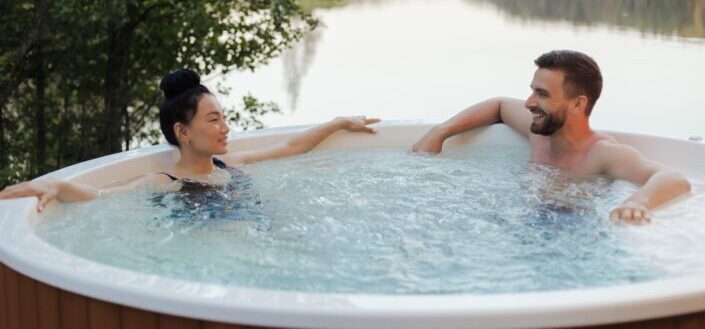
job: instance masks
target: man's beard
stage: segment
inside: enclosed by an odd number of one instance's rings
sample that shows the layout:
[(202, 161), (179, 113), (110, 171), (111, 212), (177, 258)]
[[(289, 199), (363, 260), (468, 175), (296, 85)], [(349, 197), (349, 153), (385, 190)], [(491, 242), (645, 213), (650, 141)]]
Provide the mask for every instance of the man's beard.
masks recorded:
[(556, 115), (548, 112), (538, 107), (530, 109), (532, 113), (538, 113), (543, 115), (543, 117), (539, 119), (541, 123), (537, 123), (535, 118), (533, 120), (530, 129), (532, 133), (546, 136), (550, 136), (558, 130), (563, 126), (565, 122), (565, 118), (560, 118)]

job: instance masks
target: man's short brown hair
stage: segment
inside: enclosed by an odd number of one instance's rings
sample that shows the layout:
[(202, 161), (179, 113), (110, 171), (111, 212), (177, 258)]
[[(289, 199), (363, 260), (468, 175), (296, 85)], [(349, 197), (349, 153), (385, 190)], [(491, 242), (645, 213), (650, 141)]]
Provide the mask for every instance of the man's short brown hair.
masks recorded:
[(561, 70), (564, 74), (563, 91), (571, 97), (576, 97), (582, 94), (588, 97), (588, 105), (585, 114), (589, 116), (593, 108), (601, 93), (603, 80), (600, 70), (596, 62), (589, 56), (580, 52), (568, 50), (556, 50), (543, 54), (534, 61), (536, 65), (540, 68), (552, 70)]

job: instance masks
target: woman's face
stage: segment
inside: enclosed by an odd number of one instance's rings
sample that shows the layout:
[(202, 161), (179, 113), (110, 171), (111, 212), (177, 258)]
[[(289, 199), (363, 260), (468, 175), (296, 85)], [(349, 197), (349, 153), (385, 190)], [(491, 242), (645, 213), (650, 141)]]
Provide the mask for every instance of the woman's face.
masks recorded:
[(227, 151), (227, 141), (229, 129), (224, 117), (220, 105), (214, 96), (209, 94), (204, 94), (199, 101), (195, 115), (187, 126), (185, 126), (185, 136), (188, 142), (186, 143), (181, 143), (183, 147), (188, 147), (197, 152), (211, 155), (216, 154), (225, 154)]

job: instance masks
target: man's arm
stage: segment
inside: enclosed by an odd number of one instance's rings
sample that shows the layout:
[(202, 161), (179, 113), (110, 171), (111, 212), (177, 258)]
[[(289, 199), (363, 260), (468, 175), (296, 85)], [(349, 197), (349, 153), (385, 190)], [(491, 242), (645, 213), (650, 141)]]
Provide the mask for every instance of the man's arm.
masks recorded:
[(412, 152), (418, 152), (439, 153), (442, 149), (443, 142), (448, 138), (457, 134), (476, 128), (502, 122), (508, 125), (523, 135), (528, 137), (530, 132), (530, 126), (532, 118), (530, 112), (525, 108), (522, 100), (510, 98), (493, 98), (486, 101), (473, 105), (459, 113), (445, 122), (434, 127), (424, 136), (412, 146)]
[(650, 210), (687, 193), (691, 190), (690, 183), (680, 174), (660, 164), (645, 158), (635, 148), (625, 145), (609, 143), (601, 147), (610, 149), (601, 151), (610, 153), (606, 155), (606, 173), (614, 178), (626, 180), (639, 184), (643, 184), (641, 188), (611, 212), (610, 217), (614, 220), (623, 220), (634, 223), (649, 222), (651, 218)]

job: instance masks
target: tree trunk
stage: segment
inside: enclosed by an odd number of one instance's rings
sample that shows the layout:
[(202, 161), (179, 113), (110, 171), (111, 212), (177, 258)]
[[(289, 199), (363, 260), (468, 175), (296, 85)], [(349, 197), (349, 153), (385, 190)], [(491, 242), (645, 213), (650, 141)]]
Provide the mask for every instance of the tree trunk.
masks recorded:
[(62, 112), (60, 122), (59, 134), (58, 139), (60, 141), (58, 147), (56, 169), (61, 168), (63, 163), (64, 157), (67, 147), (69, 131), (68, 127), (68, 123), (70, 95), (70, 91), (67, 85), (66, 78), (64, 76), (62, 79), (62, 85), (61, 87), (63, 96), (62, 107)]
[(106, 65), (105, 78), (103, 124), (103, 133), (102, 148), (99, 152), (103, 154), (109, 154), (121, 151), (121, 110), (125, 95), (123, 82), (126, 81), (127, 61), (129, 47), (132, 31), (126, 31), (124, 27), (118, 25), (116, 18), (119, 14), (117, 12), (113, 2), (109, 0), (108, 11), (111, 17), (108, 23), (108, 57)]
[(26, 77), (19, 73), (23, 71), (28, 61), (30, 52), (36, 45), (41, 35), (46, 19), (50, 2), (47, 0), (41, 0), (36, 3), (36, 9), (32, 18), (32, 28), (28, 30), (24, 41), (17, 51), (10, 55), (7, 60), (5, 65), (0, 72), (6, 76), (0, 79), (0, 167), (4, 168), (8, 165), (7, 150), (5, 142), (4, 129), (4, 119), (2, 113), (9, 102), (9, 100), (20, 84)]
[(32, 28), (28, 30), (24, 41), (16, 51), (8, 57), (5, 65), (2, 69), (2, 73), (8, 75), (6, 79), (0, 79), (0, 110), (3, 110), (9, 99), (24, 78), (20, 74), (24, 68), (28, 61), (31, 50), (35, 47), (41, 35), (47, 16), (49, 5), (49, 1), (45, 0), (40, 0), (36, 5), (36, 9), (32, 18)]
[(125, 81), (123, 73), (126, 69), (127, 51), (128, 45), (122, 37), (117, 32), (113, 30), (109, 38), (110, 46), (106, 68), (103, 121), (103, 139), (102, 143), (103, 148), (100, 152), (104, 154), (116, 153), (121, 151), (121, 125), (120, 125), (122, 102), (124, 102), (123, 81)]
[(37, 175), (42, 173), (45, 166), (46, 154), (46, 122), (45, 118), (46, 100), (46, 74), (40, 47), (38, 47), (36, 58), (35, 85), (35, 104), (34, 108), (35, 130), (35, 149), (36, 153), (34, 171), (33, 175)]
[(0, 168), (6, 168), (8, 165), (7, 161), (7, 157), (8, 151), (5, 144), (4, 131), (4, 118), (3, 113), (4, 108), (0, 106)]
[(125, 150), (130, 150), (131, 132), (131, 123), (129, 111), (127, 106), (124, 106), (122, 110), (124, 121), (124, 135), (123, 139), (125, 144)]
[[(157, 3), (145, 8), (140, 8), (138, 2), (128, 0), (125, 4), (127, 17), (131, 18), (127, 22), (119, 26), (114, 18), (108, 22), (109, 43), (108, 56), (106, 67), (104, 108), (104, 137), (105, 153), (112, 153), (121, 151), (122, 138), (124, 138), (125, 144), (129, 147), (130, 134), (129, 129), (129, 114), (126, 109), (130, 103), (127, 83), (128, 77), (130, 46), (136, 29), (148, 16), (150, 12), (156, 8), (169, 5), (168, 3)], [(121, 136), (120, 116), (125, 115), (125, 123), (128, 127), (125, 134)], [(116, 14), (112, 2), (109, 2), (108, 12)]]

